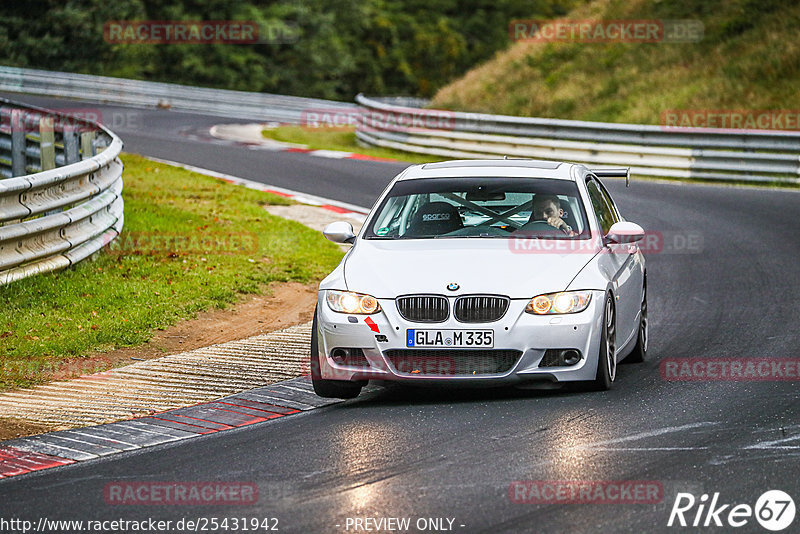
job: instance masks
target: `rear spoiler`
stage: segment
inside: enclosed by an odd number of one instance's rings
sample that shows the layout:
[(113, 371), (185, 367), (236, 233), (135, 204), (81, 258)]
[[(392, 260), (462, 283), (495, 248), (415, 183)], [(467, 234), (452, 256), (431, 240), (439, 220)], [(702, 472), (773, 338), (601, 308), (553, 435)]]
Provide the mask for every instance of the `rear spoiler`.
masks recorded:
[(626, 178), (626, 187), (630, 186), (629, 185), (630, 179), (630, 168), (605, 168), (601, 169), (590, 169), (591, 172), (600, 178)]

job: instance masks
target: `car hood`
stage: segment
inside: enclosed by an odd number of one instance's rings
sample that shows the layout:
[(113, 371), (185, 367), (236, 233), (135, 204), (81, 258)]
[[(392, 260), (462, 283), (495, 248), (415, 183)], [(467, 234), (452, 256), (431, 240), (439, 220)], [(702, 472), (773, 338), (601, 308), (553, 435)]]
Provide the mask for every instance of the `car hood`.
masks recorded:
[[(349, 290), (373, 295), (378, 298), (394, 298), (399, 295), (425, 293), (456, 295), (481, 293), (507, 295), (512, 298), (530, 298), (538, 294), (565, 290), (570, 282), (595, 255), (596, 249), (587, 246), (583, 251), (553, 251), (554, 240), (541, 240), (532, 248), (523, 248), (513, 239), (464, 238), (460, 239), (388, 240), (360, 240), (347, 257), (344, 267), (345, 281)], [(451, 292), (446, 287), (453, 282), (460, 288)]]

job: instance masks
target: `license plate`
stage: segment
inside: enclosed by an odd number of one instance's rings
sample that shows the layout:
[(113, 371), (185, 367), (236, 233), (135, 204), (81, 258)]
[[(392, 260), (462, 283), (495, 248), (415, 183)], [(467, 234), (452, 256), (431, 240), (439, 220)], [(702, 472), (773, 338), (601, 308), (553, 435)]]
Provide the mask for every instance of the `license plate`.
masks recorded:
[(433, 330), (407, 329), (407, 347), (428, 347), (461, 348), (470, 347), (493, 348), (493, 330)]

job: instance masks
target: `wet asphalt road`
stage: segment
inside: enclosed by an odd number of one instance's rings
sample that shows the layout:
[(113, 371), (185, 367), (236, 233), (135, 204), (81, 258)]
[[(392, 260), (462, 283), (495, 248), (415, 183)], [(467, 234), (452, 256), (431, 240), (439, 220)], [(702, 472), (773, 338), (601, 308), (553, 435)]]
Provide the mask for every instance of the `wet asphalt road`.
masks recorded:
[[(172, 519), (204, 517), (277, 518), (282, 532), (343, 532), (349, 518), (419, 518), (451, 518), (456, 532), (662, 532), (691, 530), (666, 526), (677, 492), (719, 494), (720, 503), (754, 505), (760, 494), (773, 488), (788, 492), (800, 505), (800, 405), (797, 381), (665, 381), (658, 362), (667, 358), (719, 358), (800, 357), (800, 284), (799, 193), (784, 191), (634, 181), (628, 190), (621, 181), (607, 182), (625, 217), (667, 237), (667, 249), (647, 255), (651, 341), (649, 359), (643, 364), (620, 365), (615, 388), (603, 393), (497, 390), (445, 391), (387, 388), (339, 404), (268, 423), (0, 481), (0, 517), (86, 519)], [(203, 130), (221, 119), (159, 110), (133, 110), (143, 116), (137, 126), (115, 128), (129, 151), (178, 161), (368, 207), (402, 164), (334, 160), (213, 143), (204, 138)], [(119, 481), (195, 481), (253, 481), (261, 487), (258, 503), (244, 506), (108, 506), (102, 497), (105, 483)], [(524, 480), (653, 481), (663, 486), (663, 498), (656, 504), (532, 504), (511, 502), (509, 484)], [(738, 532), (765, 532), (752, 517)], [(800, 517), (784, 532), (800, 532)], [(38, 104), (44, 99), (15, 97)]]

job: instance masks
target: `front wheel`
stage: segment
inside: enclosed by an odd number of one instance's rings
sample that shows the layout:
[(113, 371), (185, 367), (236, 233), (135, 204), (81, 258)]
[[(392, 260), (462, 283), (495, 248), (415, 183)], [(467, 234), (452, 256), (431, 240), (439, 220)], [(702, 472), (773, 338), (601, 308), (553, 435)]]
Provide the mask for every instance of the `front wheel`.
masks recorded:
[(603, 323), (597, 370), (595, 379), (587, 384), (589, 390), (596, 391), (604, 391), (610, 389), (615, 379), (617, 366), (616, 361), (616, 329), (615, 310), (613, 296), (609, 293), (606, 297), (603, 315)]
[(328, 398), (350, 399), (358, 396), (362, 388), (361, 384), (355, 384), (344, 381), (322, 379), (319, 357), (317, 326), (318, 321), (317, 316), (317, 310), (315, 309), (312, 325), (310, 364), (311, 376), (313, 388), (316, 394), (321, 397)]

